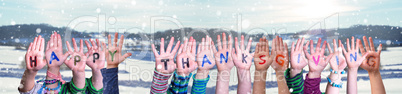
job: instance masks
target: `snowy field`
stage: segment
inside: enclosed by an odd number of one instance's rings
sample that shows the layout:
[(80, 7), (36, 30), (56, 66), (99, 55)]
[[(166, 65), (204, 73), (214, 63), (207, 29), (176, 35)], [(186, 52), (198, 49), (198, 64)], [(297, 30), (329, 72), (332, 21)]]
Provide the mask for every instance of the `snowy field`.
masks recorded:
[[(146, 61), (133, 59), (128, 59), (123, 63), (119, 65), (119, 83), (120, 93), (125, 94), (129, 94), (148, 93), (152, 79), (152, 75), (154, 67), (154, 62), (150, 61)], [(18, 88), (24, 69), (20, 65), (24, 58), (25, 52), (24, 50), (15, 50), (14, 47), (8, 46), (0, 46), (0, 87), (0, 94), (14, 94), (18, 93), (17, 86)], [(402, 90), (400, 86), (402, 83), (402, 60), (401, 56), (402, 51), (402, 47), (391, 47), (386, 51), (382, 51), (381, 58), (382, 67), (381, 72), (387, 93), (392, 94), (400, 94)], [(362, 94), (367, 94), (371, 92), (370, 84), (366, 70), (359, 70), (358, 79), (358, 92)], [(278, 94), (277, 89), (276, 80), (274, 72), (272, 68), (268, 70), (269, 74), (267, 76), (267, 83), (266, 90), (268, 94)], [(215, 69), (210, 71), (211, 78), (207, 86), (207, 94), (211, 94), (215, 92), (217, 70)], [(230, 85), (229, 89), (231, 94), (235, 94), (237, 89), (237, 77), (236, 72), (234, 67), (231, 73)], [(329, 74), (329, 70), (324, 70), (321, 77), (322, 81), (320, 87), (321, 87), (321, 91), (325, 91), (326, 83), (325, 77)], [(71, 71), (67, 70), (62, 70), (61, 72), (64, 80), (68, 81), (71, 79), (72, 75)], [(45, 76), (46, 69), (41, 69), (35, 79), (41, 79)], [(344, 94), (346, 93), (346, 74), (344, 74), (342, 78), (345, 87), (341, 89), (341, 93)], [(91, 72), (89, 67), (87, 66), (86, 77), (91, 77)], [(253, 80), (254, 71), (254, 67), (251, 67), (251, 77)], [(189, 90), (191, 90), (192, 81), (191, 79), (189, 86)], [(307, 66), (305, 69), (308, 70)]]

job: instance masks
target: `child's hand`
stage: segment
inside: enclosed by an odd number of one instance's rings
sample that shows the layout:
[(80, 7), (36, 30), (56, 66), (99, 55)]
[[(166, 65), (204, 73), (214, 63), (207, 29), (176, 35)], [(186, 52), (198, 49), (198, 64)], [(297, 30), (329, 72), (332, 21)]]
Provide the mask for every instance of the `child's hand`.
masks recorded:
[(186, 76), (197, 68), (197, 62), (195, 62), (196, 48), (196, 43), (195, 38), (194, 40), (192, 36), (189, 41), (187, 38), (184, 43), (183, 45), (182, 43), (179, 49), (178, 54), (176, 58), (177, 71), (178, 75)]
[[(361, 42), (358, 38), (357, 41), (355, 42), (357, 42), (355, 46), (354, 37), (352, 37), (352, 44), (350, 44), (349, 39), (347, 39), (347, 48), (348, 50), (346, 51), (342, 43), (342, 48), (343, 52), (346, 57), (346, 61), (348, 66), (348, 68), (355, 70), (357, 70), (359, 66), (360, 66), (367, 55), (368, 54), (365, 54), (362, 56), (359, 55), (359, 47)], [(341, 43), (341, 41), (338, 42)], [(351, 45), (351, 47), (349, 46)]]
[(292, 43), (291, 52), (291, 67), (292, 73), (294, 70), (294, 73), (300, 73), (304, 67), (308, 64), (308, 62), (305, 56), (305, 53), (303, 51), (303, 47), (302, 49), (304, 42), (305, 38), (303, 38), (300, 40), (299, 38), (296, 44), (296, 47), (293, 41)]
[[(326, 45), (323, 45), (322, 49), (321, 46), (321, 38), (318, 39), (320, 40), (318, 40), (315, 52), (314, 53), (313, 44), (313, 40), (308, 41), (304, 47), (304, 52), (306, 55), (308, 59), (309, 71), (309, 78), (316, 78), (320, 77), (321, 73), (326, 66), (327, 66), (328, 62), (331, 59), (327, 59), (325, 55), (324, 57), (325, 47)], [(309, 43), (310, 43), (310, 49), (311, 55), (307, 52), (307, 48)], [(325, 41), (324, 41), (324, 44), (328, 43)], [(327, 56), (330, 57), (332, 56)]]
[(47, 44), (45, 55), (48, 65), (49, 68), (59, 68), (63, 63), (65, 61), (69, 54), (67, 53), (66, 52), (63, 56), (62, 41), (62, 40), (59, 34), (56, 33), (58, 32), (54, 32), (54, 34), (52, 34), (50, 39)]
[(254, 61), (256, 70), (264, 71), (268, 71), (267, 70), (272, 63), (273, 59), (273, 55), (270, 55), (269, 52), (269, 44), (266, 38), (265, 37), (261, 38), (260, 39), (259, 44), (258, 42), (255, 48)]
[(199, 43), (198, 50), (197, 59), (198, 65), (198, 69), (201, 70), (209, 70), (215, 66), (215, 60), (213, 60), (214, 58), (212, 50), (213, 50), (212, 43), (213, 43), (211, 38), (207, 36), (205, 40), (205, 38), (202, 39), (202, 43)]
[[(250, 68), (252, 64), (251, 62), (254, 56), (254, 53), (250, 53), (249, 54), (252, 40), (250, 37), (248, 44), (247, 43), (247, 48), (245, 48), (244, 41), (244, 37), (242, 34), (241, 39), (240, 49), (239, 46), (237, 36), (235, 39), (235, 50), (232, 50), (232, 56), (234, 64), (237, 68), (241, 69), (250, 70)], [(236, 54), (235, 52), (236, 49)]]
[[(327, 43), (328, 49), (331, 57), (328, 57), (329, 60), (330, 58), (330, 65), (332, 69), (332, 70), (340, 72), (341, 71), (347, 66), (344, 55), (340, 53), (342, 53), (342, 52), (340, 48), (344, 48), (341, 46), (343, 46), (341, 41), (339, 39), (339, 45), (338, 47), (335, 39), (333, 39), (333, 41), (334, 53), (330, 45), (328, 44), (330, 43)], [(357, 62), (349, 63), (348, 61), (349, 68), (350, 68), (356, 68), (356, 64), (358, 69), (359, 64), (355, 63)]]
[(114, 37), (114, 41), (115, 42), (111, 43), (111, 35), (108, 35), (108, 48), (109, 49), (105, 50), (106, 55), (107, 67), (108, 68), (115, 68), (128, 57), (132, 55), (131, 53), (124, 53), (126, 54), (122, 55), (122, 48), (124, 39), (124, 35), (121, 35), (119, 43), (117, 43), (118, 41), (118, 33), (116, 32)]
[(40, 35), (34, 39), (33, 43), (30, 43), (30, 45), (25, 56), (26, 68), (28, 70), (32, 72), (36, 72), (43, 68), (46, 64), (46, 61), (43, 59), (44, 55), (44, 48), (45, 44), (44, 37), (43, 39)]
[(218, 48), (218, 52), (215, 48), (215, 46), (216, 45), (212, 44), (214, 48), (213, 49), (215, 55), (215, 59), (217, 63), (218, 72), (219, 71), (229, 71), (233, 68), (234, 64), (233, 63), (231, 54), (229, 54), (232, 50), (232, 44), (231, 35), (229, 35), (229, 41), (227, 44), (226, 38), (226, 34), (224, 33), (222, 33), (223, 40), (221, 43), (221, 40), (220, 35), (217, 35)]
[[(90, 45), (88, 41), (85, 41), (88, 51), (85, 55), (88, 57), (88, 58), (86, 62), (87, 65), (93, 70), (99, 70), (103, 68), (104, 68), (105, 60), (105, 51), (106, 47), (105, 43), (101, 42), (97, 39), (96, 40), (96, 44), (93, 40), (89, 39), (90, 43), (91, 41), (92, 46)], [(103, 46), (103, 50), (102, 48)]]
[(284, 72), (288, 67), (289, 62), (288, 47), (286, 43), (283, 43), (282, 38), (281, 38), (277, 36), (276, 37), (273, 41), (272, 44), (273, 45), (272, 50), (273, 56), (275, 56), (274, 61), (274, 62), (271, 66), (273, 67), (276, 72)]
[(166, 51), (165, 52), (164, 45), (164, 38), (161, 38), (160, 47), (160, 54), (156, 51), (155, 46), (156, 45), (152, 44), (152, 47), (155, 58), (155, 65), (156, 71), (166, 74), (170, 74), (174, 72), (176, 68), (176, 64), (175, 64), (173, 59), (176, 54), (178, 48), (180, 44), (180, 41), (177, 42), (173, 50), (171, 49), (174, 41), (174, 37), (171, 37), (171, 39), (168, 46)]
[(363, 36), (364, 46), (365, 44), (365, 48), (364, 50), (363, 46), (361, 42), (358, 43), (360, 48), (360, 52), (361, 50), (362, 54), (367, 55), (366, 58), (363, 59), (363, 64), (360, 65), (360, 67), (361, 67), (369, 72), (379, 72), (380, 62), (380, 56), (382, 49), (382, 44), (379, 45), (377, 49), (377, 52), (375, 52), (375, 50), (372, 38), (370, 37), (369, 36), (370, 43), (370, 47), (368, 44), (366, 36)]
[(80, 43), (80, 49), (78, 50), (75, 39), (73, 38), (72, 37), (72, 41), (74, 48), (74, 50), (72, 50), (70, 45), (68, 41), (66, 41), (67, 46), (68, 50), (67, 54), (68, 52), (70, 55), (70, 59), (65, 61), (65, 63), (67, 66), (68, 67), (74, 72), (84, 72), (85, 70), (85, 63), (87, 59), (87, 56), (84, 55), (83, 50), (83, 41), (81, 38)]

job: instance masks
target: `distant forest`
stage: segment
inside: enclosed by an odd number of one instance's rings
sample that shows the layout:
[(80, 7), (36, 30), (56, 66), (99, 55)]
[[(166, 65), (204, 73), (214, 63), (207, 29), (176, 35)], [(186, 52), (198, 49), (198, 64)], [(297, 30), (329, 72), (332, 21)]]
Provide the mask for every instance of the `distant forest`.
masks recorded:
[[(363, 36), (367, 36), (382, 40), (391, 40), (392, 42), (391, 46), (397, 46), (401, 45), (402, 37), (402, 30), (400, 27), (383, 25), (355, 25), (348, 28), (331, 29), (323, 30), (314, 30), (314, 34), (322, 34), (322, 36), (338, 36), (339, 39), (344, 40), (352, 36), (359, 37)], [(44, 36), (47, 40), (53, 31), (57, 31), (59, 33), (63, 36), (65, 31), (66, 31), (67, 27), (55, 27), (48, 24), (20, 24), (16, 25), (0, 26), (0, 45), (24, 45), (28, 42), (23, 42), (15, 43), (14, 39), (25, 39), (29, 42), (38, 35)], [(180, 40), (183, 32), (185, 36), (191, 34), (195, 39), (200, 40), (206, 35), (205, 32), (207, 32), (213, 40), (216, 40), (217, 35), (223, 33), (223, 32), (228, 33), (230, 32), (231, 35), (236, 37), (239, 33), (235, 31), (231, 30), (225, 30), (217, 28), (206, 29), (192, 28), (182, 28), (180, 29), (171, 29), (163, 31), (159, 31), (153, 34), (149, 33), (136, 33), (124, 32), (126, 38), (130, 38), (140, 40), (144, 38), (149, 38), (153, 35), (154, 39), (159, 39), (163, 37), (166, 40), (170, 40), (170, 37), (175, 37), (175, 41)], [(75, 38), (92, 38), (93, 35), (100, 35), (98, 34), (105, 36), (109, 34), (104, 31), (100, 33), (98, 32), (92, 32), (80, 31), (72, 30), (71, 36)], [(310, 31), (302, 31), (295, 33), (279, 34), (284, 37), (297, 38), (301, 35), (315, 35)], [(248, 36), (253, 37), (254, 42), (263, 36), (266, 36), (271, 38), (275, 35), (270, 34), (266, 35), (261, 34), (251, 34)], [(240, 35), (247, 35), (244, 31)], [(40, 29), (40, 32), (37, 32), (37, 29)]]

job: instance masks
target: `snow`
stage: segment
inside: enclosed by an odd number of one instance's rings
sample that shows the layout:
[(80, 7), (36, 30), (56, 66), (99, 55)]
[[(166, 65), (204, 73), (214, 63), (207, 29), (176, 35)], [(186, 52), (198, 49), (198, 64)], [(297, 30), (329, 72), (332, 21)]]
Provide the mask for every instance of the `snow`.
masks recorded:
[[(127, 59), (126, 61), (119, 65), (119, 84), (120, 93), (124, 94), (149, 93), (150, 82), (152, 81), (153, 70), (155, 66), (154, 62), (150, 61), (139, 60), (133, 59)], [(15, 50), (15, 47), (9, 46), (0, 46), (0, 75), (8, 75), (0, 77), (0, 84), (4, 84), (0, 86), (0, 93), (5, 94), (14, 94), (19, 93), (17, 89), (20, 85), (21, 76), (25, 68), (20, 67), (21, 62), (21, 57), (25, 56), (25, 50)], [(389, 75), (397, 74), (402, 73), (400, 70), (402, 65), (402, 59), (400, 53), (402, 53), (402, 47), (389, 47), (387, 51), (382, 51), (381, 56), (382, 69), (381, 74), (387, 76), (383, 76), (384, 85), (388, 94), (397, 94), (402, 91), (399, 86), (402, 79), (401, 77), (389, 77)], [(358, 92), (362, 94), (366, 94), (371, 92), (370, 81), (364, 78), (368, 76), (367, 72), (364, 70), (360, 70), (358, 76)], [(268, 71), (267, 78), (267, 83), (266, 94), (277, 94), (278, 92), (276, 85), (276, 77), (273, 70), (271, 66)], [(236, 68), (233, 68), (231, 72), (231, 78), (229, 82), (229, 93), (232, 94), (237, 93), (237, 87), (238, 81), (237, 77)], [(207, 85), (207, 93), (210, 94), (215, 92), (217, 70), (213, 68), (210, 72), (211, 78)], [(62, 78), (70, 78), (65, 80), (70, 81), (72, 74), (70, 70), (61, 70)], [(320, 87), (321, 91), (325, 91), (327, 83), (321, 81)], [(254, 73), (255, 69), (254, 64), (250, 69), (252, 81), (254, 78)], [(86, 77), (91, 77), (91, 72), (89, 67), (86, 67)], [(329, 70), (324, 70), (322, 74), (322, 79), (329, 75)], [(41, 77), (45, 76), (45, 69), (43, 69), (36, 75)], [(346, 94), (346, 87), (340, 89), (341, 94)], [(20, 76), (10, 76), (6, 73), (14, 74), (18, 74)], [(190, 80), (189, 85), (191, 91), (192, 84), (192, 80)], [(343, 81), (344, 85), (347, 85), (347, 81), (344, 79)], [(347, 76), (345, 73), (342, 78), (346, 78)]]

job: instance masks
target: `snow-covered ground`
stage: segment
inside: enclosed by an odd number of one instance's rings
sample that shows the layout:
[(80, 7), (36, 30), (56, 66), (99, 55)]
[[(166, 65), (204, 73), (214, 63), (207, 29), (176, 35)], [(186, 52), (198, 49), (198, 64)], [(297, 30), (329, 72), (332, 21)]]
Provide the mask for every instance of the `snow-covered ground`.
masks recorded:
[[(152, 75), (154, 67), (154, 62), (150, 61), (146, 61), (133, 59), (128, 59), (123, 63), (119, 65), (119, 84), (120, 92), (124, 94), (129, 94), (148, 93), (149, 91), (150, 84), (152, 80)], [(24, 58), (25, 52), (24, 50), (15, 50), (14, 47), (8, 46), (0, 46), (0, 94), (14, 94), (18, 93), (17, 87), (18, 87), (24, 68), (21, 68), (20, 65)], [(402, 62), (401, 54), (402, 52), (402, 47), (390, 47), (387, 51), (383, 51), (381, 57), (381, 62), (383, 66), (381, 72), (387, 93), (392, 94), (399, 94), (402, 90), (399, 85), (402, 84), (402, 68), (401, 70)], [(358, 87), (359, 93), (367, 94), (371, 92), (370, 83), (368, 79), (368, 73), (364, 70), (360, 70), (358, 76)], [(274, 94), (278, 93), (274, 71), (271, 67), (268, 71), (267, 80), (267, 85), (266, 89), (267, 93), (270, 93)], [(207, 86), (207, 90), (208, 94), (215, 92), (217, 70), (215, 69), (210, 71), (211, 78)], [(231, 74), (230, 88), (230, 93), (232, 94), (236, 93), (237, 87), (237, 76), (235, 69), (237, 69), (233, 68)], [(70, 70), (62, 70), (61, 72), (65, 80), (69, 81), (72, 75)], [(346, 74), (344, 74), (343, 77), (344, 88), (340, 89), (342, 94), (346, 93)], [(45, 76), (46, 69), (42, 69), (38, 74), (36, 78), (39, 79)], [(326, 80), (322, 80), (321, 85), (321, 91), (325, 91), (326, 84)], [(329, 74), (329, 70), (325, 70), (322, 74), (322, 79), (323, 79)], [(87, 67), (86, 77), (91, 77), (91, 72), (89, 67)], [(251, 77), (253, 80), (254, 71), (254, 67), (251, 67)], [(189, 89), (190, 90), (192, 84), (192, 80), (190, 80)], [(305, 69), (308, 70), (307, 66)]]

